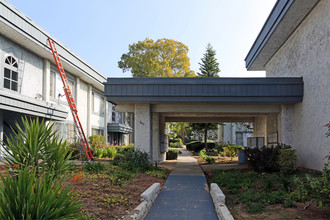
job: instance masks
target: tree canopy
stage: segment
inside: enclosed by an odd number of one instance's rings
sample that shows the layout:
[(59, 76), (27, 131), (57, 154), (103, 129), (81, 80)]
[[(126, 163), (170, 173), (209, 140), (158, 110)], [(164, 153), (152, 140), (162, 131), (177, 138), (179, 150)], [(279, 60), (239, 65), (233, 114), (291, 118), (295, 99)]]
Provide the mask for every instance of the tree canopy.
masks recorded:
[(206, 51), (201, 59), (201, 61), (203, 62), (199, 63), (200, 67), (199, 70), (200, 68), (201, 73), (198, 73), (198, 76), (203, 77), (219, 77), (218, 73), (220, 72), (219, 65), (216, 58), (215, 59), (216, 52), (212, 47), (210, 43), (207, 46)]
[(165, 38), (159, 39), (155, 42), (151, 39), (146, 38), (144, 41), (138, 41), (138, 43), (134, 43), (129, 45), (129, 49), (128, 53), (122, 54), (121, 59), (118, 63), (118, 67), (124, 71), (122, 72), (130, 71), (133, 77), (195, 77), (194, 71), (190, 70), (190, 60), (187, 55), (188, 51), (188, 47), (180, 42)]

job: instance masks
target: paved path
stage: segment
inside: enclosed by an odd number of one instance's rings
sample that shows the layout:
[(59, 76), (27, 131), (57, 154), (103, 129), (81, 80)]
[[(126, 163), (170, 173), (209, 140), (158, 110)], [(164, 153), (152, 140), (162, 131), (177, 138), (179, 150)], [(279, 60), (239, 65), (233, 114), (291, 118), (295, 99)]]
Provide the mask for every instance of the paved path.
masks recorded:
[(205, 176), (197, 162), (191, 155), (189, 151), (183, 149), (183, 154), (179, 156), (176, 165), (168, 177), (162, 190), (145, 219), (148, 220), (169, 220), (173, 219), (178, 220), (218, 220), (211, 197), (208, 191), (208, 187)]

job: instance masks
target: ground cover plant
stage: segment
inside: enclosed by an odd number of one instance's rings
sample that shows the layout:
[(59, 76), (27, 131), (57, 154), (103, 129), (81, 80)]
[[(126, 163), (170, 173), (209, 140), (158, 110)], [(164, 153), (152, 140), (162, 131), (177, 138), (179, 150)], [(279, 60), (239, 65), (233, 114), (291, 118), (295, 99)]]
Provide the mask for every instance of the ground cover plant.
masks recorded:
[(330, 185), (329, 165), (326, 164), (321, 174), (314, 172), (303, 172), (301, 171), (289, 174), (284, 174), (279, 172), (273, 173), (259, 173), (252, 171), (213, 171), (208, 178), (210, 183), (213, 182), (218, 184), (224, 192), (226, 196), (226, 204), (236, 219), (252, 218), (269, 219), (290, 219), (298, 217), (309, 219), (328, 219), (330, 216), (330, 199), (329, 195)]

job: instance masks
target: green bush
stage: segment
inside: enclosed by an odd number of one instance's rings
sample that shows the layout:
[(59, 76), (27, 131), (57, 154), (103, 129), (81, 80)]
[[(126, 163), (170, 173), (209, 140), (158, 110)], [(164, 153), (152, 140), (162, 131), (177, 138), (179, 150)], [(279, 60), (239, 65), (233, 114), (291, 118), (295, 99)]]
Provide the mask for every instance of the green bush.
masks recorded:
[(177, 138), (173, 139), (169, 139), (169, 141), (170, 147), (177, 148), (181, 148), (183, 145), (183, 143), (181, 139), (180, 138)]
[(268, 147), (264, 146), (261, 149), (257, 148), (246, 148), (245, 151), (246, 157), (247, 155), (248, 162), (253, 168), (255, 170), (259, 172), (264, 172), (262, 171), (271, 172), (279, 171), (281, 170), (281, 166), (279, 164), (279, 160), (278, 160), (281, 148), (282, 149), (288, 149), (292, 148), (288, 145), (282, 144), (278, 144), (280, 145)]
[(88, 162), (84, 163), (84, 170), (91, 173), (99, 173), (105, 170), (105, 165), (99, 162)]
[(238, 151), (239, 149), (243, 149), (245, 148), (241, 145), (236, 145), (226, 144), (226, 145), (222, 147), (223, 151), (225, 156), (233, 158), (231, 157), (235, 157), (238, 156)]
[(89, 136), (89, 141), (90, 147), (91, 149), (95, 149), (97, 148), (106, 146), (106, 137), (102, 135), (91, 135), (93, 136)]
[(206, 150), (204, 149), (199, 152), (199, 157), (204, 161), (208, 163), (206, 164), (214, 164), (215, 162), (215, 158), (211, 157), (206, 154)]
[(39, 121), (39, 118), (35, 119), (22, 118), (23, 128), (16, 122), (16, 129), (12, 129), (14, 134), (7, 138), (7, 143), (1, 141), (2, 147), (6, 165), (12, 168), (19, 166), (21, 168), (28, 167), (32, 167), (36, 169), (36, 173), (43, 173), (50, 169), (54, 170), (56, 175), (62, 174), (71, 168), (71, 164), (68, 162), (72, 153), (66, 142), (61, 140), (56, 134), (56, 131), (53, 131), (53, 125), (46, 124), (44, 120)]
[[(201, 151), (201, 150), (205, 148), (205, 143), (200, 141), (193, 141), (191, 142), (187, 144), (186, 143), (187, 150), (196, 152), (197, 153)], [(211, 149), (215, 148), (216, 144), (212, 141), (208, 141), (208, 148)]]
[(312, 199), (318, 202), (321, 207), (325, 206), (328, 207), (330, 206), (330, 176), (329, 163), (326, 163), (322, 171), (322, 175), (314, 177), (306, 173), (304, 177), (295, 177), (293, 181), (294, 182), (296, 186), (294, 190), (290, 193), (289, 198), (295, 201), (302, 202), (304, 202), (312, 200)]
[(79, 218), (81, 214), (79, 213), (81, 206), (70, 192), (70, 188), (63, 188), (61, 185), (62, 180), (55, 180), (55, 172), (50, 170), (42, 174), (39, 173), (39, 178), (36, 178), (36, 170), (30, 170), (26, 168), (18, 171), (18, 175), (14, 177), (7, 172), (7, 178), (4, 178), (1, 174), (0, 195), (0, 219), (75, 219)]
[(167, 153), (166, 151), (166, 160), (173, 160), (177, 159), (178, 156), (180, 152), (178, 149), (169, 148), (168, 151)]
[(144, 172), (152, 169), (153, 167), (151, 161), (150, 163), (150, 158), (149, 154), (138, 149), (137, 149), (133, 151), (128, 151), (128, 152), (124, 154), (124, 153), (117, 154), (114, 159), (110, 162), (114, 165), (120, 166), (122, 168), (129, 171), (136, 172)]
[(278, 161), (279, 169), (282, 172), (280, 173), (287, 174), (294, 173), (296, 170), (296, 157), (295, 150), (293, 149), (279, 149)]

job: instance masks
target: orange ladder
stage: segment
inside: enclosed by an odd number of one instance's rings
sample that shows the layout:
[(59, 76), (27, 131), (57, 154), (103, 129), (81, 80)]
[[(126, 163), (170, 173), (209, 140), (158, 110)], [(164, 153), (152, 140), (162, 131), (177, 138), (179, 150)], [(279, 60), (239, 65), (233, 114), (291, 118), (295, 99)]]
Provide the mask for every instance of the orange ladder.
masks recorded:
[(53, 41), (49, 38), (48, 37), (48, 41), (53, 54), (61, 79), (63, 83), (63, 87), (69, 106), (76, 126), (78, 135), (81, 140), (82, 143), (88, 160), (93, 160), (93, 156), (92, 154), (87, 140), (77, 113), (77, 108), (71, 93), (66, 75), (64, 71), (64, 69), (60, 60), (59, 55), (56, 49), (54, 41)]

